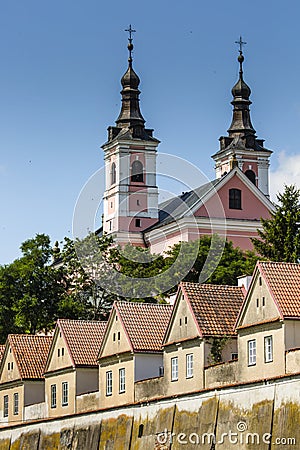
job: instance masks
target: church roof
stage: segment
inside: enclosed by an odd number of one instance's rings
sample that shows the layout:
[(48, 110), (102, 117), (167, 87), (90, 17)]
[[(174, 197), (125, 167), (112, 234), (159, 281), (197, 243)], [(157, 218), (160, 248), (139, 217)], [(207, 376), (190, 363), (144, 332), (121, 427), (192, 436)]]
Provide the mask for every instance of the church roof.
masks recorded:
[(198, 202), (213, 189), (214, 189), (221, 179), (217, 179), (204, 184), (190, 191), (184, 192), (181, 195), (173, 197), (159, 204), (159, 222), (144, 231), (151, 231), (151, 230), (175, 221), (185, 216), (192, 215), (191, 210), (196, 203)]

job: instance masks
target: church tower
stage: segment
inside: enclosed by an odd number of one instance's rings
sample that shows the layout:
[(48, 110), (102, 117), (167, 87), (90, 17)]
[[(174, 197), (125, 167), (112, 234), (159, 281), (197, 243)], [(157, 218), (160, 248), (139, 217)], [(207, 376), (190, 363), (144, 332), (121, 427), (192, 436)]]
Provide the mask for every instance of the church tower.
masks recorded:
[(232, 122), (228, 131), (228, 136), (222, 136), (219, 138), (220, 144), (220, 150), (212, 156), (216, 163), (215, 169), (216, 171), (216, 178), (220, 178), (228, 173), (233, 167), (238, 166), (250, 180), (254, 184), (269, 198), (269, 159), (272, 152), (264, 147), (264, 140), (256, 138), (256, 132), (251, 122), (249, 105), (251, 105), (250, 97), (251, 91), (249, 87), (245, 82), (243, 78), (243, 65), (244, 57), (242, 51), (242, 45), (245, 44), (240, 37), (239, 43), (240, 47), (238, 61), (240, 66), (239, 79), (232, 89), (233, 100), (231, 103), (233, 106), (233, 115)]
[(156, 185), (156, 154), (159, 141), (153, 137), (153, 129), (145, 129), (145, 121), (141, 113), (139, 103), (139, 78), (133, 69), (132, 58), (132, 35), (134, 31), (130, 26), (128, 30), (129, 34), (128, 48), (129, 52), (128, 67), (121, 80), (122, 88), (122, 104), (120, 113), (115, 125), (108, 128), (108, 141), (103, 145), (105, 164), (105, 182), (103, 231), (109, 234), (113, 233), (118, 243), (122, 244), (130, 242), (134, 245), (144, 246), (142, 231), (158, 221), (158, 189)]

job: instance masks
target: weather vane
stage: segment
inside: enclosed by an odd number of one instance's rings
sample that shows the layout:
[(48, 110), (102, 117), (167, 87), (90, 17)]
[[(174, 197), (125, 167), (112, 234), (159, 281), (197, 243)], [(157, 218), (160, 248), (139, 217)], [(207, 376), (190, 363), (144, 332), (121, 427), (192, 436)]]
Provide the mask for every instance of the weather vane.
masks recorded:
[(131, 66), (132, 60), (132, 54), (133, 46), (132, 42), (133, 38), (132, 37), (132, 33), (136, 32), (136, 30), (132, 29), (131, 24), (130, 24), (128, 29), (124, 30), (129, 33), (128, 42), (129, 40), (128, 47), (129, 53), (129, 57), (128, 61)]
[(247, 43), (243, 41), (241, 35), (239, 41), (235, 41), (236, 44), (239, 44), (239, 48), (240, 46), (239, 50), (240, 54), (242, 54), (243, 46), (247, 44)]

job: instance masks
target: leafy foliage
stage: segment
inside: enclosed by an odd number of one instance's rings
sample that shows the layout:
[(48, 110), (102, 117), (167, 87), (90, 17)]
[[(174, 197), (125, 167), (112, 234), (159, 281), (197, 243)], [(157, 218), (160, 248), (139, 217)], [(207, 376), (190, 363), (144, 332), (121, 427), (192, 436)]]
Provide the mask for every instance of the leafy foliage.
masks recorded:
[[(52, 250), (49, 235), (39, 234), (21, 244), (22, 256), (10, 264), (0, 268), (0, 341), (4, 341), (8, 333), (33, 333), (50, 330), (58, 317), (74, 319), (107, 319), (113, 300), (129, 300), (152, 302), (162, 302), (166, 296), (176, 291), (178, 282), (183, 279), (187, 281), (198, 282), (200, 274), (205, 270), (210, 274), (207, 282), (219, 284), (236, 284), (236, 276), (244, 274), (251, 274), (257, 259), (253, 252), (245, 252), (233, 247), (232, 243), (225, 243), (224, 250), (222, 240), (216, 236), (212, 237), (203, 236), (199, 241), (178, 243), (164, 255), (152, 255), (149, 250), (127, 245), (123, 248), (114, 245), (111, 237), (106, 236), (98, 237), (91, 233), (83, 241), (65, 238), (61, 252), (57, 246)], [(218, 254), (222, 255), (219, 263)], [(218, 262), (216, 270), (212, 270)]]
[(270, 260), (276, 261), (293, 262), (298, 262), (300, 258), (300, 190), (293, 185), (290, 186), (285, 186), (285, 190), (282, 194), (278, 194), (277, 198), (279, 203), (272, 214), (270, 219), (261, 219), (263, 230), (258, 232), (260, 239), (255, 238), (251, 239), (257, 252), (264, 257)]

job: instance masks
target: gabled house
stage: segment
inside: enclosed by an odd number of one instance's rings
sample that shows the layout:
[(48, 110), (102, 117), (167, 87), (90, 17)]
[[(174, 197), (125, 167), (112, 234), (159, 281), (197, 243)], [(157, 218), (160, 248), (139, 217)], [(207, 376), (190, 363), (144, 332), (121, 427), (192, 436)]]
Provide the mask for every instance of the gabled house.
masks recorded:
[(239, 381), (245, 381), (284, 375), (286, 371), (285, 351), (300, 347), (300, 264), (294, 263), (272, 262), (258, 262), (254, 271), (251, 283), (236, 323), (236, 329), (238, 334), (239, 370)]
[[(97, 357), (104, 333), (106, 322), (95, 321), (58, 319), (55, 330), (44, 373), (45, 379), (45, 391), (47, 415), (50, 417), (57, 416), (62, 416), (84, 410), (83, 402), (79, 400), (83, 394), (93, 393), (97, 392), (99, 388), (98, 381), (98, 368)], [(94, 400), (89, 408), (92, 409), (98, 406), (98, 402)]]
[(51, 336), (46, 336), (23, 334), (17, 335), (9, 335), (6, 342), (3, 356), (0, 368), (0, 421), (7, 423), (18, 422), (23, 420), (25, 416), (25, 408), (30, 405), (42, 403), (45, 399), (45, 390), (43, 374), (52, 338)]
[(100, 403), (102, 407), (116, 406), (134, 401), (134, 382), (156, 377), (163, 374), (163, 359), (162, 342), (170, 317), (172, 309), (172, 305), (155, 304), (132, 302), (115, 302), (112, 309), (99, 354), (99, 365)]
[(205, 366), (218, 362), (231, 360), (237, 358), (237, 338), (234, 327), (237, 316), (243, 302), (245, 294), (243, 288), (234, 286), (217, 285), (182, 282), (179, 287), (170, 321), (163, 341), (164, 353), (164, 366), (165, 372), (166, 394), (171, 395), (199, 390), (205, 387), (205, 379), (204, 370)]

